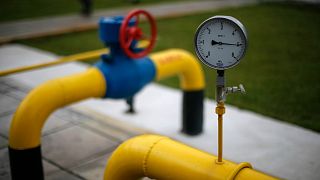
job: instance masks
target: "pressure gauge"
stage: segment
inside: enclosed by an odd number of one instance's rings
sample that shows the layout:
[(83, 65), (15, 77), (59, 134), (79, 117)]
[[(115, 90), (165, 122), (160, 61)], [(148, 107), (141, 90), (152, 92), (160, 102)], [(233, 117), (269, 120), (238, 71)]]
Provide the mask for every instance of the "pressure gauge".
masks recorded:
[(212, 68), (219, 70), (224, 70), (233, 67), (238, 64), (243, 57), (246, 51), (247, 45), (247, 36), (246, 31), (244, 27), (241, 22), (234, 18), (230, 16), (214, 16), (201, 23), (196, 32), (194, 41), (195, 45), (195, 50), (198, 57), (203, 63)]

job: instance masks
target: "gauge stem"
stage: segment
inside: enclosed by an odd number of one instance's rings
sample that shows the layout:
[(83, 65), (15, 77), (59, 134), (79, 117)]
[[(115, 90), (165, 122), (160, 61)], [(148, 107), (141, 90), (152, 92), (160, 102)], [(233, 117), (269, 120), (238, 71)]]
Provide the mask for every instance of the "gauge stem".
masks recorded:
[(225, 112), (224, 102), (225, 100), (225, 85), (224, 72), (223, 70), (219, 70), (217, 71), (216, 90), (216, 96), (217, 106), (215, 110), (215, 111), (218, 116), (218, 158), (216, 161), (217, 164), (223, 164), (223, 157), (222, 159), (223, 153), (223, 115)]
[(216, 101), (217, 103), (222, 102), (226, 101), (225, 100), (225, 83), (224, 70), (217, 70), (216, 88)]

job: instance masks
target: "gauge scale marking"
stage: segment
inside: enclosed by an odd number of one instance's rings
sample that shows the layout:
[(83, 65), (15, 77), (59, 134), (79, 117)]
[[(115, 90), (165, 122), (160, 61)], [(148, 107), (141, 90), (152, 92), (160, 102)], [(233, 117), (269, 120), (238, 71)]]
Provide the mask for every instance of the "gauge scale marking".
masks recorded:
[(195, 48), (197, 55), (202, 62), (208, 66), (215, 69), (220, 70), (224, 70), (232, 67), (238, 64), (244, 55), (246, 51), (247, 43), (247, 36), (246, 31), (243, 25), (236, 19), (232, 17), (228, 16), (215, 16), (208, 19), (201, 23), (196, 32), (195, 37)]

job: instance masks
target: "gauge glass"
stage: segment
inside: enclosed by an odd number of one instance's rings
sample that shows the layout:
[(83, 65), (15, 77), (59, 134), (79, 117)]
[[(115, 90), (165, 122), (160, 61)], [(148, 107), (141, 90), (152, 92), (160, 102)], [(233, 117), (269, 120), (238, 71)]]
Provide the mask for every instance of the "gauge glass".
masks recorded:
[(201, 24), (198, 28), (195, 35), (195, 47), (196, 53), (198, 57), (203, 63), (212, 68), (219, 70), (224, 70), (232, 67), (238, 64), (244, 55), (246, 51), (247, 45), (247, 36), (246, 31), (244, 27), (241, 22), (234, 18), (229, 16), (215, 16), (208, 19)]

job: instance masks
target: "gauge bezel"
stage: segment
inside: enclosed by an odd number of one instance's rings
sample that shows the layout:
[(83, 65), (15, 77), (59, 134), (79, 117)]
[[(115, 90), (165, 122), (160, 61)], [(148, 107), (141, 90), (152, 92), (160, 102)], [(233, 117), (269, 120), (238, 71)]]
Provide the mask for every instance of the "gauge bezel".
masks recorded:
[[(206, 65), (211, 68), (218, 70), (224, 70), (229, 69), (235, 66), (240, 63), (241, 59), (243, 58), (246, 53), (246, 52), (248, 45), (248, 38), (246, 30), (244, 26), (240, 21), (233, 17), (229, 16), (225, 16), (217, 15), (219, 16), (214, 16), (207, 19), (200, 24), (197, 29), (194, 38), (194, 45), (195, 51), (197, 55), (199, 60), (200, 60)], [(197, 40), (199, 32), (202, 28), (204, 26), (211, 21), (215, 21), (217, 20), (221, 20), (228, 21), (232, 23), (240, 29), (243, 37), (244, 37), (245, 45), (243, 52), (238, 61), (237, 61), (233, 64), (229, 66), (222, 67), (222, 68), (209, 63), (203, 58), (198, 49), (197, 42)]]

